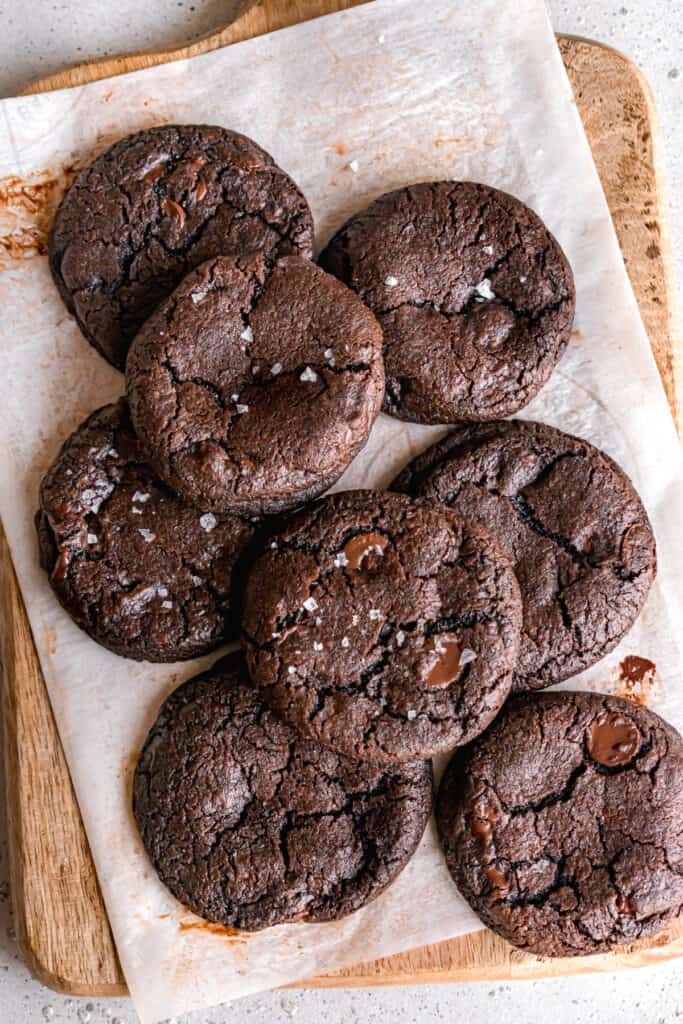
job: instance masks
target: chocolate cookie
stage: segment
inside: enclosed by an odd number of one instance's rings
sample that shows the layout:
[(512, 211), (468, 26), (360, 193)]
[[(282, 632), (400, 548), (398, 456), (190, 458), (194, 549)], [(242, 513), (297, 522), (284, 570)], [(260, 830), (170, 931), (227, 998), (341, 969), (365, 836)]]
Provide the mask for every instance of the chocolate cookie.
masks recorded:
[(370, 207), (347, 222), (322, 253), (319, 263), (354, 289), (378, 317), (384, 333), (386, 381), (385, 411), (402, 419), (426, 423), (493, 419), (511, 414), (526, 405), (547, 380), (568, 343), (575, 309), (575, 292), (571, 270), (561, 248), (537, 215), (516, 198), (488, 186), (467, 182), (434, 182), (410, 186), (380, 197)]
[(656, 574), (656, 546), (649, 519), (628, 477), (610, 458), (587, 442), (540, 423), (512, 421), (458, 427), (409, 465), (391, 485), (394, 489), (440, 501), (491, 530), (511, 558), (521, 588), (524, 607), (522, 640), (514, 684), (516, 689), (541, 688), (560, 681), (592, 665), (615, 647), (637, 618)]
[(328, 489), (364, 445), (380, 408), (384, 385), (380, 329), (375, 319), (355, 295), (308, 260), (291, 255), (270, 265), (262, 258), (219, 257), (193, 271), (145, 324), (130, 347), (126, 375), (132, 417), (138, 434), (148, 446), (159, 474), (180, 496), (202, 508), (245, 513), (275, 512), (290, 508)]
[(42, 482), (37, 520), (42, 565), (60, 602), (79, 627), (99, 643), (118, 654), (138, 660), (165, 662), (191, 658), (211, 650), (234, 634), (234, 574), (254, 534), (255, 525), (237, 517), (217, 517), (186, 506), (157, 479), (146, 461), (132, 428), (124, 400), (94, 412), (66, 442)]
[(521, 619), (519, 589), (509, 562), (488, 532), (433, 503), (373, 492), (349, 492), (328, 497), (296, 516), (255, 563), (245, 586), (243, 632), (249, 670), (273, 709), (300, 732), (348, 755), (377, 762), (405, 761), (428, 756), (469, 741), (487, 726), (507, 698), (517, 657)]
[(308, 257), (312, 255), (313, 224), (307, 202), (295, 183), (274, 162), (272, 157), (247, 137), (219, 127), (171, 125), (131, 134), (107, 150), (79, 175), (59, 207), (49, 239), (49, 263), (61, 296), (89, 341), (116, 367), (123, 369), (130, 340), (161, 300), (168, 295), (188, 271), (212, 256), (233, 252), (262, 252), (271, 259), (294, 252)]
[(415, 851), (429, 818), (432, 799), (432, 771), (429, 762), (379, 767), (347, 759), (298, 736), (263, 705), (259, 692), (249, 683), (240, 654), (233, 654), (175, 691), (162, 707), (141, 754), (134, 779), (134, 812), (145, 847), (163, 883), (181, 903), (210, 921), (251, 931), (290, 921), (322, 922), (339, 919), (372, 901), (395, 879)]
[(437, 799), (437, 820), (448, 867), (460, 891), (484, 922), (513, 944), (540, 956), (567, 956), (594, 953), (655, 934), (683, 909), (683, 741), (676, 731), (655, 714), (631, 702), (592, 693), (549, 693), (520, 696), (509, 701), (492, 727), (469, 748), (456, 754), (444, 775)]

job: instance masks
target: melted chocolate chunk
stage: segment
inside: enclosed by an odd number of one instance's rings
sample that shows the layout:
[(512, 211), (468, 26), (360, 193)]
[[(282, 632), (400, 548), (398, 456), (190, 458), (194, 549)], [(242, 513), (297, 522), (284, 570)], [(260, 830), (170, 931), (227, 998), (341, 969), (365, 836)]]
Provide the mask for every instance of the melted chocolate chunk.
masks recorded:
[(640, 745), (640, 735), (638, 729), (630, 718), (614, 714), (601, 716), (590, 725), (587, 734), (587, 749), (590, 756), (597, 763), (610, 768), (628, 764), (636, 754)]

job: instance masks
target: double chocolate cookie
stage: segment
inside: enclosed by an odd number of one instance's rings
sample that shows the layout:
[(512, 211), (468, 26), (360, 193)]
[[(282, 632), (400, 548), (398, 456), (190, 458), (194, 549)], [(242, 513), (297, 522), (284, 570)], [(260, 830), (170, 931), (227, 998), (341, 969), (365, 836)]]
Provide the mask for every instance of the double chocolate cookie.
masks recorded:
[(507, 558), (486, 530), (433, 503), (390, 494), (351, 492), (330, 496), (294, 517), (254, 565), (245, 588), (243, 634), (250, 674), (274, 710), (301, 733), (351, 756), (378, 762), (404, 761), (425, 757), (471, 740), (491, 722), (508, 695), (518, 651), (521, 605), (518, 586)]
[(437, 820), (447, 862), (458, 888), (487, 925), (524, 950), (538, 955), (565, 956), (594, 953), (655, 934), (683, 910), (683, 742), (678, 733), (658, 716), (629, 701), (590, 693), (550, 693), (519, 696), (509, 701), (490, 730), (467, 749), (456, 754), (443, 777), (437, 801)]
[(524, 610), (522, 641), (515, 676), (515, 689), (541, 688), (556, 683), (592, 665), (614, 648), (639, 615), (656, 573), (656, 545), (648, 516), (627, 475), (607, 456), (587, 442), (540, 423), (513, 421), (459, 426), (408, 466), (392, 484), (393, 489), (439, 501), (490, 529), (511, 559), (521, 588)]
[(61, 296), (89, 341), (114, 365), (123, 370), (128, 346), (141, 324), (192, 268), (217, 254), (261, 252), (271, 259), (291, 253), (312, 256), (313, 224), (307, 202), (295, 183), (275, 164), (271, 156), (245, 136), (216, 126), (168, 125), (130, 135), (107, 150), (79, 175), (57, 212), (49, 240), (49, 263)]
[(384, 386), (380, 325), (353, 292), (309, 261), (293, 255), (270, 264), (262, 257), (218, 257), (193, 271), (147, 321), (131, 345), (125, 374), (135, 430), (148, 447), (160, 476), (185, 500), (202, 508), (251, 514), (284, 510), (318, 495), (334, 483), (365, 443), (381, 405)]
[(383, 329), (386, 378), (385, 411), (403, 419), (427, 423), (493, 419), (511, 414), (526, 405), (547, 380), (568, 342), (575, 309), (575, 292), (571, 270), (560, 246), (537, 215), (515, 197), (481, 184), (448, 181), (418, 184), (384, 195), (345, 224), (322, 253), (319, 263), (354, 289), (377, 316)]
[(379, 767), (345, 758), (298, 736), (267, 709), (246, 674), (240, 654), (219, 661), (211, 670), (178, 688), (164, 704), (140, 756), (134, 779), (134, 812), (145, 847), (162, 881), (179, 901), (207, 920), (252, 931), (288, 921), (334, 921), (369, 903), (389, 885), (410, 859), (424, 832), (432, 803), (432, 771), (429, 762)]
[(217, 517), (186, 506), (155, 477), (134, 434), (125, 401), (95, 411), (67, 441), (42, 482), (37, 520), (42, 563), (57, 597), (74, 621), (96, 641), (118, 654), (134, 659), (163, 662), (192, 658), (210, 650), (234, 634), (234, 574), (256, 530), (254, 524), (233, 516)]

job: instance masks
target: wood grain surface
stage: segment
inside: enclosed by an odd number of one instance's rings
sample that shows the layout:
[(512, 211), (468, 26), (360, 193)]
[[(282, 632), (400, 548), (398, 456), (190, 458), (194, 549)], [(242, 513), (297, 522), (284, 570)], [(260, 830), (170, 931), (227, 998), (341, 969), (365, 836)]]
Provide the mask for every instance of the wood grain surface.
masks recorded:
[[(123, 994), (126, 990), (20, 594), (5, 542), (0, 530), (0, 600), (4, 678), (3, 697), (11, 885), (19, 944), (31, 970), (45, 984), (59, 991), (92, 996)], [(574, 37), (560, 37), (560, 46), (614, 220), (615, 226), (672, 411), (677, 418), (679, 386), (678, 344), (674, 332), (666, 206), (657, 169), (659, 141), (657, 119), (649, 87), (634, 65), (614, 50)], [(488, 930), (344, 970), (306, 983), (311, 988), (529, 978), (640, 966), (683, 954), (683, 923), (676, 923), (666, 932), (634, 950), (584, 958), (548, 960), (521, 954)], [(169, 53), (151, 52), (86, 64), (32, 84), (27, 93), (67, 87), (193, 55), (330, 12), (353, 6), (360, 0), (264, 0), (231, 26), (187, 47)]]

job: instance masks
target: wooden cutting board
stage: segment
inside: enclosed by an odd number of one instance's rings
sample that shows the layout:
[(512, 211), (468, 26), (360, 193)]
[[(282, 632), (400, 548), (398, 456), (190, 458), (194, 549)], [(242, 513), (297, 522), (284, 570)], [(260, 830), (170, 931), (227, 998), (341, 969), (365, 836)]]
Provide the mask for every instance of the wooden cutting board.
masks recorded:
[[(126, 991), (83, 828), (8, 551), (0, 528), (0, 587), (4, 672), (3, 702), (11, 883), (19, 946), (37, 979), (58, 991), (91, 996), (120, 995)], [(572, 37), (560, 37), (559, 43), (608, 200), (628, 268), (672, 411), (677, 418), (677, 341), (674, 335), (666, 206), (658, 173), (659, 128), (649, 87), (635, 66), (613, 49)], [(683, 954), (683, 920), (653, 941), (622, 953), (562, 960), (546, 960), (521, 954), (488, 930), (349, 969), (306, 983), (312, 988), (524, 978), (610, 970), (665, 960)], [(37, 92), (79, 84), (203, 52), (326, 13), (353, 6), (360, 0), (263, 0), (234, 25), (173, 53), (146, 53), (83, 65), (35, 83), (26, 92)]]

